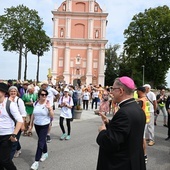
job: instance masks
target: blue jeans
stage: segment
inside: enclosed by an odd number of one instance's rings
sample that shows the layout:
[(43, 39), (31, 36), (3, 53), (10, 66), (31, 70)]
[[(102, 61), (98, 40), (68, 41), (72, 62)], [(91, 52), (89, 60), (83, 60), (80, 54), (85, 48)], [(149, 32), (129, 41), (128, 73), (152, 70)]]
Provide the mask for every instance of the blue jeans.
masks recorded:
[[(163, 118), (164, 124), (167, 124), (167, 115), (168, 117), (167, 111), (165, 106), (161, 107), (161, 105), (160, 107), (158, 103), (158, 109), (160, 113), (160, 110), (163, 114), (164, 120)], [(155, 118), (155, 122), (156, 122), (158, 115), (156, 115)]]
[(97, 98), (95, 97), (92, 101), (92, 110), (93, 108), (94, 102), (95, 104), (95, 109), (97, 109), (97, 105), (98, 101), (99, 98)]
[(42, 153), (47, 153), (47, 146), (46, 139), (48, 131), (49, 125), (50, 124), (39, 126), (40, 125), (36, 125), (34, 124), (36, 132), (38, 137), (38, 141), (36, 154), (35, 157), (35, 161), (39, 161), (42, 155)]

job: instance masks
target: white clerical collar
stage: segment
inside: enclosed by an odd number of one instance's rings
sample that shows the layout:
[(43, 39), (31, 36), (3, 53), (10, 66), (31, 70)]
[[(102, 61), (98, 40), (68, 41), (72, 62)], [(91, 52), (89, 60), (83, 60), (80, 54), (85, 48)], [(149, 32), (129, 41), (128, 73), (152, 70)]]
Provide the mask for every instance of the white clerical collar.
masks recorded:
[(132, 98), (128, 98), (123, 100), (119, 103), (118, 104), (119, 108), (121, 104), (122, 103)]

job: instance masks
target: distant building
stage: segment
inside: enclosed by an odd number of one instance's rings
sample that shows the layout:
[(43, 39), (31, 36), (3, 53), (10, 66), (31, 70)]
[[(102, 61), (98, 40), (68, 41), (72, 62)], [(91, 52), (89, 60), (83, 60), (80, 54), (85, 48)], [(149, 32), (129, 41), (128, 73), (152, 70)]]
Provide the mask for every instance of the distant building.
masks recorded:
[(106, 37), (106, 29), (107, 19), (108, 13), (104, 13), (100, 7), (96, 0), (65, 0), (60, 6), (57, 10), (52, 11), (53, 17), (53, 37), (51, 38), (52, 42), (52, 70), (51, 72), (53, 77), (51, 81), (64, 82), (73, 84), (77, 84), (77, 82), (81, 81), (81, 84), (87, 84), (87, 85), (91, 83), (95, 85), (99, 84), (104, 85), (104, 80), (105, 78), (104, 74), (105, 54), (105, 46), (107, 42)]

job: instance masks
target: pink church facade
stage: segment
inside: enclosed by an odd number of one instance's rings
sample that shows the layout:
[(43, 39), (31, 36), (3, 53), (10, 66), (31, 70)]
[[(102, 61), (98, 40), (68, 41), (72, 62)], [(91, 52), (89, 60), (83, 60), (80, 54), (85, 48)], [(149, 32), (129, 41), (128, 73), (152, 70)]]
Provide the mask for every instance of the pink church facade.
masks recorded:
[(52, 42), (52, 79), (53, 82), (64, 82), (74, 84), (76, 84), (79, 79), (81, 83), (87, 85), (91, 83), (94, 85), (98, 85), (99, 84), (104, 85), (105, 75), (104, 76), (105, 54), (105, 46), (107, 42), (106, 37), (106, 30), (107, 16), (108, 14), (103, 12), (98, 3), (94, 0), (65, 0), (60, 6), (57, 10), (52, 11), (53, 17), (53, 37), (51, 38)]

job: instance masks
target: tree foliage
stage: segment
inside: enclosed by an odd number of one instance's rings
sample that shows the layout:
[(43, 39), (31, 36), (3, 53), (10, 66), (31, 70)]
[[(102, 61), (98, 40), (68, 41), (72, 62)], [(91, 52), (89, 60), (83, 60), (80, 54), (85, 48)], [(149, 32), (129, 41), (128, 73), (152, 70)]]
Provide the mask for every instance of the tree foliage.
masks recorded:
[(126, 55), (126, 64), (132, 68), (131, 76), (132, 74), (135, 79), (142, 79), (142, 65), (146, 66), (145, 67), (145, 82), (151, 83), (155, 87), (166, 84), (165, 78), (169, 68), (170, 64), (170, 12), (169, 7), (165, 6), (161, 7), (160, 6), (156, 8), (151, 8), (144, 11), (144, 13), (140, 13), (136, 15), (132, 18), (132, 21), (124, 32), (125, 37), (126, 39), (124, 43), (124, 55)]
[[(0, 16), (0, 36), (3, 40), (2, 44), (5, 51), (13, 51), (19, 53), (18, 72), (18, 79), (21, 79), (21, 73), (22, 67), (21, 69), (22, 63), (22, 55), (24, 55), (25, 59), (25, 66), (24, 79), (26, 79), (27, 59), (27, 53), (32, 50), (32, 46), (29, 46), (31, 40), (33, 35), (33, 37), (37, 36), (37, 31), (41, 31), (42, 32), (43, 23), (41, 19), (38, 15), (38, 12), (34, 10), (30, 10), (28, 7), (21, 5), (18, 6), (5, 9), (4, 12), (5, 14)], [(37, 42), (35, 45), (38, 46)]]
[(44, 51), (45, 52), (49, 51), (50, 46), (51, 42), (50, 43), (50, 38), (46, 35), (44, 30), (38, 30), (38, 29), (31, 32), (34, 34), (36, 34), (29, 37), (31, 38), (28, 45), (28, 46), (31, 50), (32, 54), (37, 55), (37, 68), (36, 77), (36, 81), (39, 82), (39, 71), (40, 57), (44, 55)]
[(105, 62), (106, 66), (105, 75), (105, 85), (112, 86), (115, 78), (117, 78), (119, 75), (119, 58), (117, 54), (117, 51), (120, 47), (121, 46), (117, 44), (113, 46), (109, 45), (109, 46), (110, 47), (106, 48), (105, 53)]

